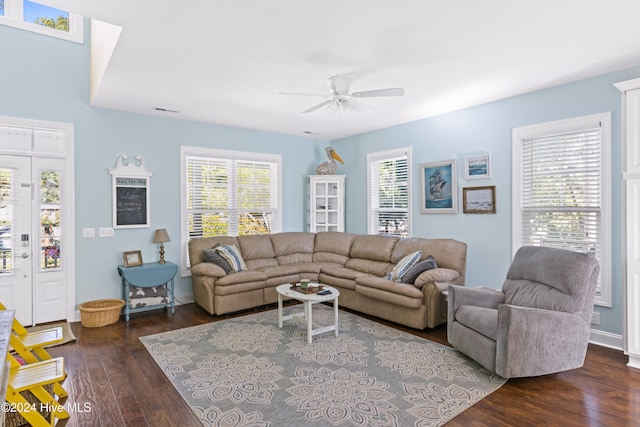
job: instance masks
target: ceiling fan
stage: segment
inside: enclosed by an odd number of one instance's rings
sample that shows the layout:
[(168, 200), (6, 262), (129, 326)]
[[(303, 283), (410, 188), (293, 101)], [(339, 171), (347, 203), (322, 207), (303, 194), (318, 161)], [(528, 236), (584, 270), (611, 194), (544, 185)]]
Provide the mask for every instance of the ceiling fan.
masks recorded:
[(360, 112), (371, 110), (372, 108), (363, 103), (355, 99), (362, 98), (396, 96), (403, 96), (405, 92), (403, 88), (390, 88), (353, 92), (348, 92), (355, 79), (347, 75), (338, 74), (328, 78), (327, 83), (330, 90), (329, 94), (300, 93), (294, 92), (280, 92), (281, 95), (312, 96), (321, 96), (329, 99), (322, 102), (301, 112), (304, 113), (310, 113), (325, 108), (329, 113), (334, 114), (347, 113), (354, 110)]

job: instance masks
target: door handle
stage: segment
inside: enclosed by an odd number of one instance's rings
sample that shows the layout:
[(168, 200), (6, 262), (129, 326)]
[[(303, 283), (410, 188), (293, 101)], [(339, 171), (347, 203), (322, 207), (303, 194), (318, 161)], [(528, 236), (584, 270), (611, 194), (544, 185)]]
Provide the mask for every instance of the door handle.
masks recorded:
[(29, 254), (25, 252), (21, 254), (21, 257), (24, 258), (28, 258), (29, 256)]

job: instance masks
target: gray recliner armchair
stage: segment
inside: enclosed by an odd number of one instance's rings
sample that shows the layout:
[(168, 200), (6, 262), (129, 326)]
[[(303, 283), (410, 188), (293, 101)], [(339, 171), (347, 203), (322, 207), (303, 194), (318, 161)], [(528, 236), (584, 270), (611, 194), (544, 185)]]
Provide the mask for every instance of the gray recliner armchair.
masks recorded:
[(538, 376), (576, 368), (583, 366), (590, 333), (590, 326), (600, 266), (593, 255), (560, 249), (524, 246), (518, 250), (509, 269), (502, 291), (486, 288), (474, 288), (450, 286), (448, 290), (448, 340), (451, 345), (488, 369), (505, 378)]

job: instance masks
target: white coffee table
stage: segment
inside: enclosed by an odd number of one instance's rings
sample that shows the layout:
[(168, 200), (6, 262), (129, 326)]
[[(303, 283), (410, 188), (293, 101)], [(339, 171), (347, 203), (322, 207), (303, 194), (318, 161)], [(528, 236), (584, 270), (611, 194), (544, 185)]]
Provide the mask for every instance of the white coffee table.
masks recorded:
[[(292, 319), (296, 319), (306, 323), (307, 331), (307, 343), (312, 343), (312, 336), (330, 331), (335, 331), (335, 336), (338, 336), (338, 298), (340, 294), (338, 290), (332, 287), (323, 284), (323, 289), (331, 291), (329, 295), (305, 294), (291, 289), (291, 284), (278, 285), (276, 289), (278, 296), (278, 315), (279, 327), (283, 328), (283, 321)], [(314, 303), (333, 301), (334, 317), (334, 325), (321, 326), (313, 324), (312, 315), (312, 307)], [(295, 299), (303, 303), (304, 307), (304, 312), (283, 316), (283, 296)], [(318, 283), (310, 283), (309, 286), (318, 286)]]

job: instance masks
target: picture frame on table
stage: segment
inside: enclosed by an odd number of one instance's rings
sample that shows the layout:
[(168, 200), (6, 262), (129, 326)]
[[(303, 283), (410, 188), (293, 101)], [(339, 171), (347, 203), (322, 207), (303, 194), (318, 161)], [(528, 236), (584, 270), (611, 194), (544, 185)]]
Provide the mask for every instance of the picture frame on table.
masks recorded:
[(126, 267), (130, 267), (139, 266), (143, 265), (142, 255), (140, 250), (133, 251), (127, 251), (122, 253), (125, 268)]
[(480, 179), (491, 178), (491, 157), (487, 154), (488, 155), (474, 156), (465, 158), (465, 176), (464, 174), (466, 180), (473, 179)]
[(496, 214), (496, 186), (481, 186), (479, 187), (467, 187), (463, 188), (463, 213), (470, 214)]
[(444, 161), (420, 164), (421, 184), (421, 207), (420, 209), (422, 213), (457, 213), (457, 175), (456, 160), (448, 160)]

